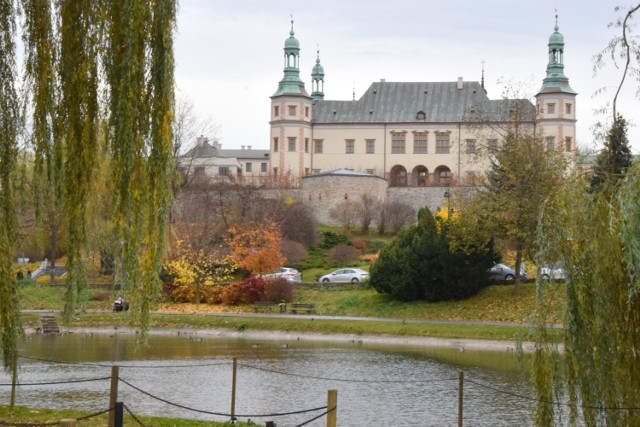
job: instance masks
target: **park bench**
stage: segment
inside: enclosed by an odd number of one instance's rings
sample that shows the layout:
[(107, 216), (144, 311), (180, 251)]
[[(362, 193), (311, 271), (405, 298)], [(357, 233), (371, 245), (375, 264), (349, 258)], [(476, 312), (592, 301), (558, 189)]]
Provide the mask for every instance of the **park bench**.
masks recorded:
[(253, 312), (257, 312), (261, 310), (270, 311), (272, 311), (275, 305), (276, 305), (275, 302), (271, 301), (255, 301), (257, 302), (254, 302)]
[(299, 310), (301, 312), (305, 310), (307, 314), (315, 313), (315, 304), (299, 303), (292, 303), (290, 307), (292, 313), (296, 314)]

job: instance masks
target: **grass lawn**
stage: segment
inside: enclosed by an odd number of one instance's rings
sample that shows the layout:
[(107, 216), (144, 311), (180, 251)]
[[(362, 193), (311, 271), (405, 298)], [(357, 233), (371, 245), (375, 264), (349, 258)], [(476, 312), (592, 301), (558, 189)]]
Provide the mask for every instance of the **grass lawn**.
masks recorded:
[[(42, 425), (46, 423), (51, 423), (65, 419), (76, 419), (91, 415), (89, 413), (72, 410), (55, 410), (17, 406), (12, 409), (7, 406), (0, 406), (0, 425)], [(174, 427), (179, 425), (181, 427), (209, 427), (238, 426), (242, 427), (250, 425), (242, 422), (237, 422), (233, 424), (225, 422), (201, 421), (182, 419), (174, 419), (154, 417), (138, 416), (134, 414), (145, 426), (164, 427)], [(76, 425), (79, 427), (103, 427), (107, 425), (108, 421), (108, 414), (105, 413), (85, 420), (79, 421)], [(133, 418), (133, 417), (125, 412), (123, 423), (126, 426), (140, 425)]]
[[(230, 306), (199, 304), (161, 304), (155, 309), (163, 313), (151, 315), (151, 327), (192, 328), (222, 328), (236, 330), (271, 330), (326, 333), (369, 334), (383, 334), (407, 336), (512, 340), (529, 338), (530, 328), (521, 324), (532, 323), (536, 307), (536, 286), (532, 283), (526, 283), (517, 294), (513, 285), (488, 287), (477, 296), (464, 301), (431, 303), (393, 301), (371, 289), (331, 288), (301, 288), (297, 290), (295, 301), (315, 304), (317, 313), (323, 317), (323, 321), (314, 321), (307, 318), (247, 317), (242, 315), (253, 311), (253, 305)], [(110, 313), (113, 297), (108, 291), (88, 291), (83, 307), (90, 311), (77, 316), (70, 326), (91, 326), (96, 327), (131, 326), (131, 317), (124, 313)], [(62, 309), (64, 289), (44, 286), (21, 289), (21, 303), (23, 309)], [(538, 313), (542, 313), (550, 324), (561, 323), (564, 304), (564, 284), (546, 284), (543, 299), (544, 303)], [(504, 322), (509, 324), (499, 326), (483, 324), (437, 323), (402, 323), (403, 319), (416, 319), (440, 321), (481, 322)], [(392, 319), (388, 321), (352, 321), (326, 318), (326, 316), (382, 317)], [(38, 325), (38, 314), (23, 314), (23, 321), (25, 325), (34, 327)], [(231, 317), (203, 316), (207, 313), (233, 313), (238, 315)], [(106, 313), (95, 313), (90, 310), (106, 310)]]

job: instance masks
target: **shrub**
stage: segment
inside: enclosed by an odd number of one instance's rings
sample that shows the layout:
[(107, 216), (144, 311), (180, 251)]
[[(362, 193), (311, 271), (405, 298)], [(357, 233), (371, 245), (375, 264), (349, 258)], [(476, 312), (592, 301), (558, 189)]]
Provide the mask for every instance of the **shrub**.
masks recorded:
[(351, 245), (355, 248), (360, 251), (364, 250), (366, 248), (366, 244), (363, 240), (359, 239), (352, 239), (351, 241)]
[(450, 250), (446, 228), (437, 231), (434, 218), (429, 214), (418, 223), (402, 231), (394, 241), (381, 252), (378, 261), (370, 268), (370, 285), (379, 292), (388, 294), (397, 299), (410, 301), (417, 300), (438, 301), (464, 299), (477, 293), (488, 284), (487, 265), (491, 265), (494, 255), (491, 246), (478, 243), (475, 247), (468, 247), (466, 252)]
[(307, 256), (307, 252), (303, 244), (292, 240), (285, 239), (281, 242), (280, 247), (282, 253), (289, 263), (297, 263), (303, 261)]
[(252, 276), (240, 282), (237, 282), (227, 285), (221, 293), (221, 299), (223, 303), (231, 305), (242, 303), (252, 303), (257, 301), (264, 300), (266, 284), (267, 280), (262, 277), (256, 276)]
[(293, 300), (295, 292), (295, 285), (285, 279), (281, 278), (276, 279), (267, 281), (264, 294), (264, 300), (269, 301), (277, 302), (284, 301), (288, 302)]
[(349, 238), (346, 235), (337, 233), (330, 231), (322, 231), (321, 233), (322, 241), (319, 246), (323, 249), (330, 249), (339, 244), (349, 244), (350, 242)]
[(357, 249), (352, 246), (344, 244), (339, 244), (331, 249), (327, 254), (327, 258), (332, 262), (338, 264), (346, 264), (351, 263), (358, 259), (359, 253)]

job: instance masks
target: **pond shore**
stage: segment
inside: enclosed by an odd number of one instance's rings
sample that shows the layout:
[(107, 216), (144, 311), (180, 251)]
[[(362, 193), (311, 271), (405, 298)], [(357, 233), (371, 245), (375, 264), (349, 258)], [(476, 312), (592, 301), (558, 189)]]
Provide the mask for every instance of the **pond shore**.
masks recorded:
[[(251, 331), (241, 331), (217, 328), (153, 328), (149, 331), (149, 335), (181, 335), (188, 336), (193, 339), (208, 338), (221, 338), (263, 341), (308, 342), (322, 342), (343, 344), (396, 346), (456, 349), (460, 351), (468, 350), (473, 351), (508, 352), (516, 351), (518, 343), (511, 341), (471, 339), (399, 336), (389, 335), (354, 334), (333, 333), (329, 334), (308, 332), (255, 330)], [(63, 328), (62, 333), (103, 334), (139, 334), (138, 328), (119, 327), (81, 327)], [(529, 353), (534, 352), (535, 344), (531, 342), (521, 342), (522, 352)], [(25, 328), (25, 334), (29, 335), (38, 333), (34, 328)]]

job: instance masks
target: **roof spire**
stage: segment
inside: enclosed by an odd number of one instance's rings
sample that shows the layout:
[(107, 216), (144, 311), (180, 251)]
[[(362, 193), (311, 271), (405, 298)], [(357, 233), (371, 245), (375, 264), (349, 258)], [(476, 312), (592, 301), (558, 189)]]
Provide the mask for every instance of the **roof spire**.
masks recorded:
[(289, 37), (285, 40), (284, 47), (284, 78), (280, 81), (278, 89), (274, 95), (275, 96), (286, 94), (298, 94), (307, 95), (304, 85), (299, 76), (299, 62), (300, 46), (298, 40), (293, 36), (295, 35), (293, 27), (293, 17), (291, 14), (291, 28)]
[(312, 70), (312, 92), (311, 96), (315, 101), (320, 100), (324, 98), (324, 92), (323, 94), (324, 86), (324, 69), (320, 63), (319, 51), (319, 47), (317, 45), (317, 56), (316, 63)]
[(481, 79), (481, 86), (484, 90), (485, 86), (484, 81), (485, 80), (484, 76), (485, 72), (485, 62), (484, 58), (481, 62), (482, 66)]
[(548, 51), (549, 57), (546, 76), (543, 81), (543, 85), (540, 92), (561, 92), (574, 94), (576, 93), (569, 85), (569, 81), (564, 72), (564, 49), (565, 45), (563, 36), (559, 31), (557, 10), (556, 9), (554, 31), (549, 38), (548, 47)]

